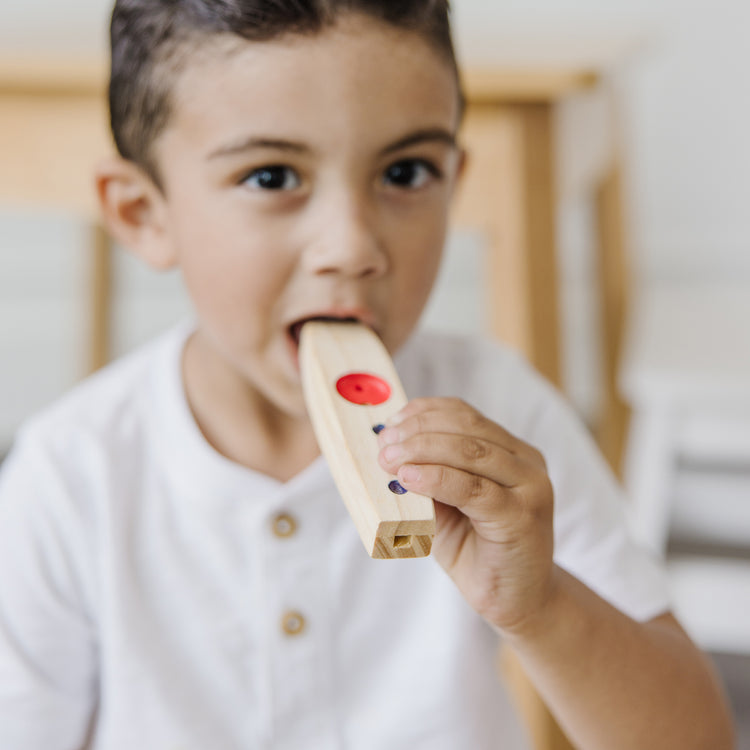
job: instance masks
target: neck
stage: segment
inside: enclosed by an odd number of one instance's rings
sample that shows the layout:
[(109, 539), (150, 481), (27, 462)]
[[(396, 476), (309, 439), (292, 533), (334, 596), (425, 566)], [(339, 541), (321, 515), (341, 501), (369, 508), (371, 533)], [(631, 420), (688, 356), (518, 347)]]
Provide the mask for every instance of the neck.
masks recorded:
[(231, 461), (281, 481), (287, 481), (306, 467), (320, 454), (312, 427), (306, 415), (301, 416), (285, 412), (252, 387), (242, 376), (206, 352), (194, 334), (186, 344), (182, 365), (182, 373), (187, 400), (197, 424), (207, 442), (218, 452)]

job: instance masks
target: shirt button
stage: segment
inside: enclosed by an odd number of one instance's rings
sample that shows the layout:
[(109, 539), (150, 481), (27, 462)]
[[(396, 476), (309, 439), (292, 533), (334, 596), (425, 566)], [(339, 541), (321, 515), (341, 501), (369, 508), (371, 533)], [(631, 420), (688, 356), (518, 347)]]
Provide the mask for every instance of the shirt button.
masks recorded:
[(272, 521), (272, 530), (275, 536), (282, 538), (288, 538), (295, 534), (297, 528), (297, 524), (293, 517), (286, 513), (279, 513)]
[(294, 636), (299, 635), (304, 631), (306, 624), (304, 616), (300, 613), (295, 611), (290, 611), (283, 614), (281, 625), (284, 633), (289, 636)]

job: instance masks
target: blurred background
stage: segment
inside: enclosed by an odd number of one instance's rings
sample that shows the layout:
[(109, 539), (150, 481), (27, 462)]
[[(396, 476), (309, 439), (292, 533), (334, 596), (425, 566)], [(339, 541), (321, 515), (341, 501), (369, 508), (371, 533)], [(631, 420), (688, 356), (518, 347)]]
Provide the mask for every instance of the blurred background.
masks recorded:
[[(741, 0), (453, 0), (455, 36), (474, 106), (470, 109), (466, 138), (480, 172), (466, 187), (441, 276), (423, 325), (465, 332), (505, 335), (563, 389), (599, 440), (631, 495), (634, 528), (646, 544), (668, 560), (677, 610), (695, 638), (714, 655), (728, 686), (742, 733), (741, 747), (750, 749), (750, 211), (750, 86), (749, 5)], [(76, 156), (90, 124), (104, 132), (99, 100), (110, 0), (28, 0), (22, 4), (5, 0), (0, 6), (0, 456), (9, 448), (18, 425), (106, 359), (120, 356), (189, 313), (178, 275), (149, 273), (117, 248), (110, 251), (96, 224), (88, 162)], [(502, 261), (488, 274), (488, 255), (523, 265), (525, 254), (542, 252), (527, 272), (555, 286), (554, 308), (541, 335), (520, 324), (536, 310), (533, 283), (517, 314), (499, 302), (491, 281), (508, 276), (514, 285), (525, 276), (504, 274)], [(498, 182), (499, 219), (493, 215), (493, 180)], [(553, 336), (553, 359), (539, 354)], [(46, 142), (68, 129), (73, 140)]]

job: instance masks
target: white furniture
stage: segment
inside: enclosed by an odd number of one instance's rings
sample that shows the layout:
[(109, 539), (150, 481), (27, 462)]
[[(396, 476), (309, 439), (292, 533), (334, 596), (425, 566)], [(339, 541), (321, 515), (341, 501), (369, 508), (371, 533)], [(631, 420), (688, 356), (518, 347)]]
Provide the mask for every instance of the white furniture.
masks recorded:
[(675, 611), (693, 637), (705, 648), (717, 652), (750, 653), (750, 280), (660, 282), (641, 290), (634, 301), (622, 368), (622, 389), (633, 410), (625, 464), (625, 482), (631, 497), (633, 525), (639, 538), (667, 561)]

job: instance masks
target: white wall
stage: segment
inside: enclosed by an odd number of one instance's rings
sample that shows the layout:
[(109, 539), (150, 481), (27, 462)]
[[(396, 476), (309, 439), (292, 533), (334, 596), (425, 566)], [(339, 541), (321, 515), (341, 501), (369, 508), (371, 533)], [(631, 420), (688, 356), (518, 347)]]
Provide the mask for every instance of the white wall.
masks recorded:
[[(507, 0), (455, 0), (455, 24), (459, 50), (467, 63), (541, 58), (565, 57), (573, 61), (620, 56), (618, 79), (627, 151), (633, 240), (640, 266), (648, 275), (750, 273), (750, 146), (750, 92), (747, 75), (750, 65), (750, 48), (747, 31), (750, 26), (750, 4), (740, 0)], [(568, 138), (567, 148), (582, 148), (584, 144)]]
[[(628, 162), (628, 194), (633, 245), (639, 269), (645, 277), (727, 275), (750, 277), (750, 213), (744, 208), (750, 194), (750, 153), (745, 136), (750, 130), (750, 95), (748, 91), (750, 5), (740, 0), (521, 0), (453, 0), (457, 45), (463, 61), (470, 64), (561, 54), (575, 61), (620, 56), (616, 72)], [(77, 378), (82, 322), (80, 308), (80, 254), (77, 230), (60, 218), (18, 217), (0, 213), (0, 305), (6, 325), (0, 327), (0, 446), (22, 414), (34, 409)], [(568, 378), (575, 399), (584, 411), (591, 409), (595, 390), (596, 353), (587, 343), (593, 324), (590, 315), (590, 207), (583, 198), (592, 143), (588, 127), (597, 105), (585, 99), (562, 110), (560, 121), (562, 209), (560, 235), (566, 274), (566, 329), (569, 343)], [(79, 54), (104, 50), (109, 0), (25, 0), (0, 0), (0, 51), (69, 51)], [(151, 330), (179, 316), (187, 308), (176, 279), (150, 280), (127, 265), (127, 290), (120, 308), (121, 325), (118, 348), (126, 349)], [(453, 307), (464, 312), (461, 326), (474, 327), (481, 318), (481, 306), (468, 291), (472, 280), (464, 279), (431, 308), (439, 319), (451, 319)], [(60, 306), (53, 331), (31, 318), (35, 300)], [(34, 257), (34, 273), (17, 269)]]
[(80, 54), (103, 52), (106, 48), (106, 37), (108, 20), (111, 4), (108, 0), (70, 0), (63, 2), (56, 0), (3, 0), (0, 4), (0, 47), (1, 51), (68, 52)]

